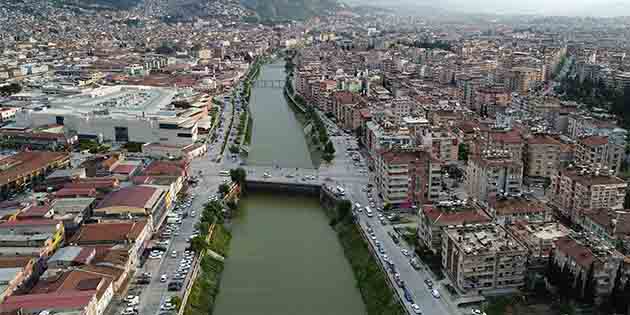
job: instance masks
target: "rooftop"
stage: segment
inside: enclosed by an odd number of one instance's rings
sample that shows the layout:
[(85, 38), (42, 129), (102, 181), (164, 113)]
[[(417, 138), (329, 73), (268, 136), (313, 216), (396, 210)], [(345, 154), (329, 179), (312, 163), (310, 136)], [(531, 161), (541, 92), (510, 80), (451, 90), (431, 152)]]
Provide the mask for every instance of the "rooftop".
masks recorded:
[(479, 224), (450, 226), (444, 230), (448, 237), (452, 239), (457, 245), (467, 255), (481, 255), (508, 251), (525, 250), (525, 248), (502, 228), (498, 224), (489, 223), (487, 224)]
[(21, 152), (9, 157), (0, 160), (0, 186), (5, 185), (22, 177), (30, 174), (39, 169), (43, 169), (48, 165), (68, 158), (68, 154), (61, 152), (35, 151), (31, 151), (29, 152)]
[(80, 229), (68, 243), (72, 244), (95, 243), (116, 243), (134, 241), (138, 238), (148, 222), (145, 220), (139, 220), (141, 221), (114, 223), (104, 223), (86, 224), (82, 225)]

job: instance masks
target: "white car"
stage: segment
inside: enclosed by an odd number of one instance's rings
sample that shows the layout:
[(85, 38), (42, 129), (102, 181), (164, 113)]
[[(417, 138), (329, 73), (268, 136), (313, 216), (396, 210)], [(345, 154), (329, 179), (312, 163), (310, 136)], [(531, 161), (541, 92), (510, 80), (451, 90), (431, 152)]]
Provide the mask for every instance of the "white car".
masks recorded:
[(421, 314), (421, 311), (418, 305), (414, 303), (415, 304), (411, 304), (411, 307), (415, 314)]
[(440, 298), (440, 294), (438, 290), (437, 289), (433, 289), (431, 292), (432, 296), (435, 298)]
[(160, 282), (166, 282), (168, 277), (166, 274), (163, 274), (160, 278)]
[(407, 249), (402, 249), (402, 251), (401, 251), (404, 256), (409, 256), (409, 253)]

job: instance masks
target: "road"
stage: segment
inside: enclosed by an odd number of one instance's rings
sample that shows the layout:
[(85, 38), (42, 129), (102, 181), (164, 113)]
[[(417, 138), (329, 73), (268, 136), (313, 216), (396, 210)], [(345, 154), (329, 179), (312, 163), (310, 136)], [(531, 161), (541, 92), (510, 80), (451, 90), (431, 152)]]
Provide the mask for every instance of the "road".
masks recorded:
[[(171, 237), (170, 242), (167, 250), (161, 259), (148, 259), (144, 265), (136, 271), (136, 276), (145, 272), (150, 272), (152, 276), (150, 284), (143, 286), (132, 284), (129, 291), (134, 293), (139, 292), (141, 302), (138, 306), (139, 314), (160, 314), (160, 306), (176, 295), (182, 296), (192, 273), (193, 268), (191, 268), (182, 289), (176, 292), (167, 290), (168, 283), (179, 265), (184, 251), (188, 246), (188, 239), (193, 233), (195, 225), (198, 221), (205, 203), (207, 203), (209, 197), (217, 194), (218, 186), (224, 182), (225, 178), (220, 176), (219, 172), (224, 169), (226, 158), (228, 154), (227, 146), (223, 157), (220, 162), (215, 162), (219, 155), (226, 133), (236, 134), (234, 130), (228, 130), (229, 123), (232, 118), (232, 102), (224, 102), (224, 107), (220, 117), (221, 127), (214, 131), (218, 133), (215, 143), (211, 143), (208, 138), (208, 151), (206, 155), (191, 161), (190, 170), (191, 175), (199, 176), (199, 181), (196, 187), (189, 187), (189, 192), (195, 195), (191, 207), (187, 209), (189, 216), (182, 220), (178, 236)], [(111, 314), (119, 314), (124, 305), (118, 300), (106, 313)], [(160, 277), (165, 274), (169, 277), (167, 282), (160, 282)], [(171, 258), (171, 251), (177, 251), (177, 258)], [(190, 215), (195, 211), (195, 216)], [(236, 130), (236, 124), (232, 128)]]
[[(376, 217), (368, 218), (363, 210), (358, 217), (359, 225), (367, 235), (367, 222), (371, 225), (377, 239), (382, 245), (389, 258), (394, 264), (397, 271), (412, 295), (414, 303), (418, 304), (423, 314), (431, 315), (462, 314), (463, 310), (456, 307), (452, 302), (448, 293), (436, 285), (441, 294), (441, 298), (437, 299), (432, 296), (430, 290), (426, 285), (424, 281), (429, 278), (435, 284), (439, 283), (429, 271), (428, 267), (419, 260), (421, 264), (420, 270), (415, 270), (410, 263), (410, 257), (403, 255), (402, 250), (406, 248), (409, 253), (414, 253), (413, 249), (409, 248), (401, 241), (399, 245), (393, 242), (387, 232), (394, 232), (391, 225), (382, 225)], [(336, 150), (336, 157), (331, 165), (323, 167), (320, 171), (320, 176), (326, 176), (332, 178), (334, 182), (343, 186), (347, 197), (353, 204), (358, 203), (364, 206), (369, 204), (367, 192), (363, 190), (373, 177), (370, 172), (364, 173), (359, 172), (352, 158), (346, 154), (348, 147), (356, 147), (356, 139), (349, 136), (332, 136), (332, 140)], [(396, 287), (396, 292), (404, 303), (405, 307), (410, 314), (414, 313), (410, 303), (406, 303), (402, 288)], [(329, 133), (341, 133), (335, 125), (322, 115), (325, 122), (329, 127)], [(376, 191), (372, 193), (378, 208), (382, 208), (382, 201), (378, 200)], [(393, 273), (387, 273), (391, 281), (395, 283)], [(362, 156), (362, 164), (366, 165), (365, 156)], [(384, 264), (383, 257), (379, 256), (379, 261)], [(374, 242), (370, 242), (370, 246), (375, 247)]]

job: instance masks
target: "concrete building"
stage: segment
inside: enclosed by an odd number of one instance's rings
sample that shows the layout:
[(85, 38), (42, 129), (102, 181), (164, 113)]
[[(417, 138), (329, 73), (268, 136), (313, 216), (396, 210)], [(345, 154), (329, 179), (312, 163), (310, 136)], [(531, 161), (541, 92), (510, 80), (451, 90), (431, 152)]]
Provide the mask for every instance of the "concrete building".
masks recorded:
[(375, 164), (375, 175), (376, 187), (383, 198), (384, 202), (405, 207), (409, 207), (413, 205), (420, 205), (439, 196), (435, 194), (436, 190), (432, 187), (441, 187), (441, 167), (440, 163), (432, 158), (430, 153), (426, 151), (415, 149), (404, 149), (396, 147), (379, 152)]
[(579, 211), (586, 209), (596, 209), (601, 208), (618, 209), (622, 209), (627, 186), (626, 182), (615, 176), (606, 174), (596, 170), (584, 168), (574, 168), (562, 168), (557, 174), (552, 177), (551, 183), (548, 192), (550, 202), (565, 216), (576, 223), (579, 216)]
[(194, 112), (201, 110), (175, 110), (171, 105), (177, 91), (171, 89), (140, 86), (109, 86), (90, 90), (78, 95), (56, 99), (46, 106), (22, 110), (16, 114), (16, 125), (24, 127), (33, 127), (52, 124), (63, 125), (65, 133), (78, 135), (80, 139), (92, 139), (123, 143), (128, 142), (151, 143), (160, 143), (172, 145), (185, 145), (193, 143), (197, 140), (199, 116)]
[(571, 230), (560, 223), (548, 221), (530, 222), (523, 220), (517, 220), (505, 226), (506, 230), (519, 242), (527, 248), (527, 267), (529, 271), (542, 272), (545, 268), (548, 262), (549, 257), (553, 252), (555, 246), (554, 242), (560, 238), (567, 236)]
[(527, 249), (501, 227), (495, 224), (478, 224), (455, 226), (445, 228), (442, 237), (442, 267), (454, 285), (461, 291), (468, 293), (488, 294), (497, 293), (504, 293), (517, 291), (524, 285), (527, 255)]
[(417, 236), (420, 243), (431, 251), (436, 254), (442, 251), (442, 232), (445, 227), (465, 224), (486, 223), (491, 221), (490, 217), (480, 208), (476, 205), (454, 204), (448, 201), (438, 203), (438, 205), (424, 205), (418, 212), (419, 219), (418, 224)]
[(524, 175), (529, 177), (544, 178), (551, 178), (557, 171), (560, 166), (560, 156), (562, 143), (549, 135), (540, 134), (536, 134), (526, 139), (525, 156), (525, 166)]
[(45, 175), (58, 168), (62, 168), (68, 166), (70, 162), (68, 153), (62, 152), (30, 151), (32, 152), (21, 152), (15, 155), (0, 159), (0, 200), (7, 198), (9, 194), (17, 190), (22, 189), (26, 186), (37, 182), (44, 179)]
[(574, 276), (576, 282), (573, 286), (582, 292), (586, 286), (586, 282), (588, 273), (592, 268), (594, 283), (594, 290), (595, 304), (600, 305), (608, 295), (612, 292), (620, 265), (624, 259), (624, 255), (617, 251), (614, 247), (608, 246), (599, 239), (592, 237), (587, 234), (581, 233), (571, 232), (568, 236), (562, 237), (555, 241), (554, 262), (562, 268), (566, 265)]
[(576, 164), (592, 167), (599, 168), (602, 173), (612, 171), (612, 174), (616, 174), (620, 171), (621, 163), (625, 153), (623, 145), (617, 144), (609, 140), (609, 138), (605, 136), (587, 136), (587, 137), (578, 138), (576, 150)]
[(542, 82), (542, 72), (538, 69), (522, 67), (516, 67), (509, 70), (506, 74), (506, 83), (507, 87), (513, 91), (523, 95), (528, 94), (530, 89), (534, 87), (538, 83)]
[(512, 159), (506, 151), (497, 150), (499, 151), (486, 151), (481, 155), (474, 155), (469, 159), (466, 171), (466, 189), (468, 196), (483, 204), (488, 205), (492, 203), (500, 195), (508, 195), (512, 196), (521, 194), (523, 179), (523, 167), (521, 161)]
[(535, 221), (540, 222), (544, 222), (552, 219), (551, 212), (547, 205), (537, 200), (537, 199), (526, 196), (509, 196), (505, 197), (499, 195), (494, 202), (489, 204), (487, 211), (494, 220), (494, 222), (504, 225), (518, 220), (531, 222)]

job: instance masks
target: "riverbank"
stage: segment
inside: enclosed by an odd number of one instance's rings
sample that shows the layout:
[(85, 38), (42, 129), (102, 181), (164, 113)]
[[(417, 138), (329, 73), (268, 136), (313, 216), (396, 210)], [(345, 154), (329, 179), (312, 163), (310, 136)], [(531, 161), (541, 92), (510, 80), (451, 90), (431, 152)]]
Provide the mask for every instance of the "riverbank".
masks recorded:
[(345, 220), (337, 221), (339, 215), (336, 209), (328, 208), (324, 209), (331, 222), (341, 244), (344, 250), (344, 253), (352, 268), (356, 282), (366, 306), (368, 315), (379, 315), (383, 314), (394, 315), (405, 315), (407, 314), (387, 282), (386, 275), (373, 256), (365, 239), (351, 217), (347, 217)]
[[(224, 262), (214, 258), (205, 251), (200, 254), (199, 271), (188, 296), (187, 302), (183, 314), (186, 315), (212, 315), (214, 309), (216, 298), (219, 292), (222, 273), (224, 269)], [(231, 238), (231, 234), (221, 224), (216, 224), (209, 243), (208, 249), (224, 257), (228, 254)]]

